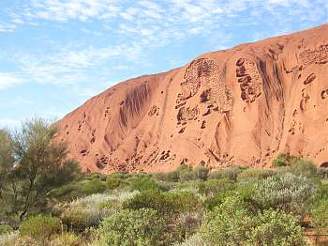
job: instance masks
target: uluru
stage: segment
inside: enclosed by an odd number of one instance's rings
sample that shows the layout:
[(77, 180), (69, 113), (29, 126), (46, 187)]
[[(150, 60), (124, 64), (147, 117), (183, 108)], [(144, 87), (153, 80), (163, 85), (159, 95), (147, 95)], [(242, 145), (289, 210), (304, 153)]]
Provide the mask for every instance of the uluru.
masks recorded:
[(202, 164), (214, 169), (233, 165), (263, 167), (270, 167), (273, 159), (280, 153), (289, 153), (311, 159), (318, 165), (328, 162), (328, 24), (316, 28), (252, 43), (240, 44), (234, 48), (202, 54), (184, 66), (159, 74), (147, 75), (121, 82), (89, 100), (57, 122), (59, 130), (57, 139), (68, 143), (71, 157), (79, 161), (84, 170), (108, 173), (115, 172), (148, 172), (171, 171), (181, 164), (194, 165)]

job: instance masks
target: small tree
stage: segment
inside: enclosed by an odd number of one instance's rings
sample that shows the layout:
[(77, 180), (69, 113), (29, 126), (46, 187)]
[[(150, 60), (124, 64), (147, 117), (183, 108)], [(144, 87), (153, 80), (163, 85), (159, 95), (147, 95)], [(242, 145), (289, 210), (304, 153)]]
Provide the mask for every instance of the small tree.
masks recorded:
[[(6, 195), (3, 199), (9, 203), (11, 208), (10, 212), (18, 216), (22, 220), (28, 213), (32, 209), (42, 208), (45, 203), (48, 192), (52, 189), (66, 183), (81, 172), (76, 162), (67, 159), (67, 147), (63, 142), (59, 143), (55, 141), (56, 127), (41, 119), (37, 119), (23, 123), (22, 130), (14, 134), (8, 146), (13, 146), (10, 155), (5, 162), (10, 168), (8, 175), (7, 183), (8, 191)], [(15, 161), (14, 163), (11, 158)]]

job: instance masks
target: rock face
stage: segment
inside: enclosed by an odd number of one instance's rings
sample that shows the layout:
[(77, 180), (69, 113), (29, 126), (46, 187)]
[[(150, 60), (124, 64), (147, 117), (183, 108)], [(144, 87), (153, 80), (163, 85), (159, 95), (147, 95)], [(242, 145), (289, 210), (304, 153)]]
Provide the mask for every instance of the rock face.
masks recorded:
[(105, 172), (124, 171), (142, 171), (151, 172), (172, 170), (182, 163), (196, 165), (201, 162), (210, 167), (222, 167), (234, 164), (253, 166), (270, 166), (272, 160), (278, 153), (287, 152), (311, 158), (319, 165), (328, 161), (328, 24), (317, 28), (285, 36), (277, 37), (254, 43), (240, 45), (232, 49), (205, 54), (197, 58), (187, 65), (161, 74), (143, 76), (120, 83), (93, 98), (58, 122), (59, 132), (57, 137), (58, 141), (67, 141), (73, 158), (77, 159), (85, 170)]

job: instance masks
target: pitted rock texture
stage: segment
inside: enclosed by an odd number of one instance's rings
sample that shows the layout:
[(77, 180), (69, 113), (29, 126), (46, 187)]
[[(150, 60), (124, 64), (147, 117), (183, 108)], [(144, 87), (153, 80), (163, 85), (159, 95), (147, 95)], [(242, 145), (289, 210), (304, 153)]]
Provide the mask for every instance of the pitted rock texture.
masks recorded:
[(152, 172), (173, 170), (182, 163), (193, 165), (204, 164), (210, 167), (223, 167), (235, 164), (251, 166), (270, 166), (273, 158), (281, 152), (304, 156), (314, 160), (318, 165), (328, 162), (328, 84), (328, 24), (320, 27), (289, 35), (277, 37), (254, 43), (243, 44), (229, 50), (207, 53), (195, 59), (185, 66), (164, 73), (144, 76), (123, 82), (90, 99), (83, 105), (57, 122), (59, 130), (57, 140), (68, 142), (71, 156), (80, 162), (84, 170), (108, 173), (117, 171), (130, 172)]

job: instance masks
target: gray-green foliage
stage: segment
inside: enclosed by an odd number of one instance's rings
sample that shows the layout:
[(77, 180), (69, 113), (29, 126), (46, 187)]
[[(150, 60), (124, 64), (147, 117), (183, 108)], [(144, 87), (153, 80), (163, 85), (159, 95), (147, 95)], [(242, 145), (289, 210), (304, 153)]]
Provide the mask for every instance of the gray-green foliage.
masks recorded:
[(58, 218), (46, 215), (38, 215), (36, 216), (32, 216), (23, 221), (20, 227), (20, 234), (23, 236), (28, 236), (38, 240), (43, 241), (47, 240), (53, 235), (60, 232), (61, 228), (61, 223), (59, 219)]
[(290, 173), (283, 173), (285, 174), (276, 175), (260, 181), (255, 184), (254, 192), (252, 198), (258, 206), (262, 209), (267, 209), (272, 208), (282, 210), (289, 213), (293, 213), (299, 215), (303, 215), (306, 210), (309, 203), (312, 199), (315, 191), (315, 187), (312, 182), (308, 179), (304, 177), (300, 176), (296, 176)]
[(290, 165), (292, 162), (300, 158), (297, 157), (292, 155), (291, 155), (287, 153), (288, 154), (282, 153), (280, 153), (273, 161), (272, 163), (274, 167), (282, 167)]
[(316, 203), (312, 209), (311, 213), (312, 215), (312, 222), (317, 231), (319, 231), (323, 230), (328, 227), (328, 199), (321, 199)]
[(280, 211), (271, 209), (266, 210), (262, 213), (251, 213), (247, 208), (247, 206), (241, 197), (236, 196), (226, 197), (224, 202), (213, 210), (208, 216), (200, 231), (203, 238), (207, 244), (215, 246), (213, 245), (261, 245), (259, 246), (270, 245), (274, 246), (283, 245), (288, 245), (292, 246), (297, 245), (305, 245), (305, 242), (301, 226), (298, 224), (298, 220), (293, 215)]
[(289, 168), (289, 171), (294, 174), (298, 176), (301, 176), (309, 178), (313, 178), (317, 176), (318, 174), (317, 168), (316, 167), (313, 163), (312, 161), (304, 159), (297, 159), (297, 160), (293, 162)]
[(10, 226), (6, 224), (0, 224), (0, 235), (13, 232), (13, 228)]
[(209, 213), (206, 220), (201, 229), (201, 233), (208, 244), (213, 245), (223, 246), (230, 245), (241, 245), (241, 242), (245, 242), (249, 238), (248, 233), (253, 228), (254, 224), (253, 218), (249, 212), (245, 207), (246, 207), (242, 200), (239, 197), (236, 196), (232, 197), (228, 197), (220, 206), (216, 207), (213, 211)]
[(199, 166), (196, 166), (193, 170), (194, 175), (196, 179), (202, 180), (204, 180), (202, 181), (207, 180), (209, 173), (209, 169), (206, 167), (201, 165), (197, 165)]
[(209, 175), (209, 179), (217, 179), (226, 178), (231, 180), (236, 181), (238, 176), (242, 171), (242, 170), (240, 167), (236, 166), (232, 166), (230, 167), (218, 170), (212, 171)]
[(297, 220), (293, 215), (287, 214), (283, 212), (270, 209), (265, 211), (261, 213), (255, 218), (255, 222), (256, 226), (251, 230), (249, 237), (247, 241), (247, 245), (269, 246), (278, 246), (283, 245), (288, 246), (288, 245), (292, 246), (296, 245), (300, 246), (302, 245), (306, 245), (302, 229)]
[(165, 226), (163, 219), (159, 217), (156, 211), (152, 209), (141, 209), (137, 210), (122, 210), (110, 216), (104, 220), (99, 230), (103, 241), (108, 245), (133, 246), (158, 245), (161, 240), (161, 236)]

